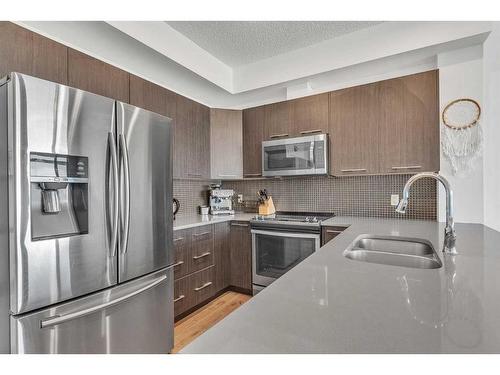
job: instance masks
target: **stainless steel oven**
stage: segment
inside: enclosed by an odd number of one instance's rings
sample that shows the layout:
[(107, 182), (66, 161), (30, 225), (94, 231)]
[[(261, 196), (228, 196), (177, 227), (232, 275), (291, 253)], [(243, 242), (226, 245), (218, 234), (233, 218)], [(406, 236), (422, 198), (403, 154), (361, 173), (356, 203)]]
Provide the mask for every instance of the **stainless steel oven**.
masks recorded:
[(283, 176), (306, 175), (318, 175), (327, 174), (328, 170), (328, 137), (326, 133), (316, 135), (267, 141), (262, 142), (262, 176)]
[(310, 232), (299, 229), (273, 229), (251, 229), (252, 237), (253, 283), (255, 288), (264, 287), (269, 285), (278, 278), (287, 272), (313, 253), (320, 247), (320, 233), (316, 231)]

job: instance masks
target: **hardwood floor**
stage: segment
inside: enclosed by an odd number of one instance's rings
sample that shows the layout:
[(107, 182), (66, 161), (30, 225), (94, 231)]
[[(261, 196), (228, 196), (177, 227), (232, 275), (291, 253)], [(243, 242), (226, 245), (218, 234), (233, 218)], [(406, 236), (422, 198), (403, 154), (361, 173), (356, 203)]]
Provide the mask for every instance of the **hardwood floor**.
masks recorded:
[(249, 300), (252, 296), (231, 291), (228, 291), (215, 299), (203, 307), (177, 322), (174, 328), (174, 347), (171, 353), (176, 353), (196, 338), (236, 309)]

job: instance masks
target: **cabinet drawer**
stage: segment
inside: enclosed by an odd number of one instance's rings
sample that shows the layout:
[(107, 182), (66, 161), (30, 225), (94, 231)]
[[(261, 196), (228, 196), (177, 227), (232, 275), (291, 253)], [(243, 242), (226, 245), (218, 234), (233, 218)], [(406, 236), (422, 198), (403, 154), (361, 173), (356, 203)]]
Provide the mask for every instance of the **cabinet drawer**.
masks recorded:
[(213, 243), (213, 225), (208, 225), (203, 227), (195, 228), (191, 234), (191, 240), (188, 263), (189, 273), (195, 272), (208, 267), (214, 264)]
[(190, 288), (190, 293), (192, 293), (192, 300), (194, 301), (194, 305), (201, 303), (213, 296), (215, 291), (214, 266), (195, 273), (191, 276), (189, 276), (190, 280), (189, 284)]
[(175, 317), (179, 315), (193, 307), (207, 300), (215, 294), (214, 271), (214, 267), (210, 267), (176, 280), (174, 284), (174, 311)]
[(348, 227), (342, 226), (323, 226), (321, 230), (322, 234), (321, 243), (322, 246), (328, 242), (333, 239), (345, 230)]
[(174, 258), (174, 279), (178, 279), (188, 274), (189, 270), (190, 245), (189, 247), (190, 239), (190, 234), (191, 234), (189, 230), (183, 230), (179, 231), (175, 231), (173, 240), (175, 253)]

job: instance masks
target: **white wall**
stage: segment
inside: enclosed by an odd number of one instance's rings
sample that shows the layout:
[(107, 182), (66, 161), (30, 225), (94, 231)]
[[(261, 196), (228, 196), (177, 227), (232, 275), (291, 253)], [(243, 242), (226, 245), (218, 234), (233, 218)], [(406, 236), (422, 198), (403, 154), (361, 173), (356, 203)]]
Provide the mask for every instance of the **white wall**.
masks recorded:
[(483, 46), (483, 64), (484, 85), (483, 120), (485, 141), (484, 158), (484, 224), (496, 230), (500, 230), (500, 22), (494, 22), (492, 32), (486, 41)]
[[(481, 46), (477, 46), (438, 55), (440, 98), (440, 113), (449, 102), (458, 98), (473, 98), (482, 104), (483, 86), (483, 71), (482, 50)], [(456, 222), (483, 223), (483, 163), (482, 156), (475, 161), (474, 169), (467, 176), (461, 177), (452, 175), (450, 164), (441, 150), (441, 174), (447, 178), (453, 188), (454, 196), (454, 218)], [(443, 188), (440, 184), (439, 197), (439, 221), (445, 221), (445, 194)]]

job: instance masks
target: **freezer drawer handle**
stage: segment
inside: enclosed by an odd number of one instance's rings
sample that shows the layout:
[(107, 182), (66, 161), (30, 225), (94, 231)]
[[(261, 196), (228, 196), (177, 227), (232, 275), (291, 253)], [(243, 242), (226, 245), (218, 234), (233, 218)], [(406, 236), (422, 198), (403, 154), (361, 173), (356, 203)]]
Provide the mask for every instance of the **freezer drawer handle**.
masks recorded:
[(162, 282), (167, 279), (167, 275), (163, 275), (149, 284), (135, 291), (111, 301), (81, 310), (66, 314), (67, 315), (59, 315), (53, 316), (43, 320), (42, 319), (40, 323), (42, 329), (61, 324), (70, 320), (76, 319), (93, 313), (107, 308), (120, 303), (129, 299), (145, 291), (154, 287)]
[(210, 255), (212, 253), (210, 252), (206, 252), (200, 255), (194, 256), (193, 255), (193, 259), (197, 260), (198, 259), (203, 258)]
[(174, 303), (179, 301), (185, 298), (185, 295), (180, 295), (179, 297), (174, 299)]
[(212, 285), (212, 282), (206, 282), (206, 283), (199, 287), (195, 288), (194, 287), (194, 291), (202, 291), (200, 290), (204, 289), (209, 286)]

